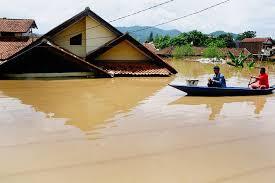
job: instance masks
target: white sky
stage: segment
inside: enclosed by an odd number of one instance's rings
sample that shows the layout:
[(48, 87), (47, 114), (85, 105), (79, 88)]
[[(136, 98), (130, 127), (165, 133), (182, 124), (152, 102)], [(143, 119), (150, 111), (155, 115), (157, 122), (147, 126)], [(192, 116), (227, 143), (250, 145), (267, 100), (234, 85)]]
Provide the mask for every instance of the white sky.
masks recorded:
[[(15, 18), (32, 18), (36, 20), (39, 28), (38, 33), (44, 33), (83, 10), (88, 6), (96, 13), (106, 20), (111, 20), (162, 2), (167, 0), (22, 0), (1, 0), (0, 13), (0, 17)], [(257, 30), (258, 36), (275, 37), (275, 0), (231, 0), (231, 2), (215, 8), (201, 14), (162, 26), (159, 28), (170, 29), (177, 29), (181, 31), (188, 31), (196, 29), (208, 33), (218, 30), (239, 33), (248, 30)], [(185, 15), (212, 5), (222, 0), (175, 0), (175, 1), (144, 13), (113, 23), (116, 26), (121, 26), (144, 25), (149, 26), (161, 23), (165, 21)]]

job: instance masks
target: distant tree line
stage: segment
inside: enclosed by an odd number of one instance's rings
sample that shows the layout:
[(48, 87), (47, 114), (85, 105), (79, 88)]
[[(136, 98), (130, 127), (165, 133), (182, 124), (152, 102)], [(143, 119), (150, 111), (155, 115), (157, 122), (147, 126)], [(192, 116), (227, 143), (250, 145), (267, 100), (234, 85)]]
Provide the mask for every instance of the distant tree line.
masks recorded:
[(223, 34), (216, 37), (208, 35), (196, 30), (188, 32), (184, 33), (182, 33), (175, 37), (155, 35), (157, 36), (154, 36), (152, 32), (146, 41), (150, 42), (154, 42), (155, 46), (159, 49), (161, 49), (172, 46), (175, 47), (181, 47), (185, 45), (189, 45), (197, 47), (212, 47), (223, 48), (227, 47), (228, 48), (232, 48), (236, 47), (236, 41), (240, 41), (244, 39), (245, 38), (252, 38), (256, 37), (256, 32), (254, 31), (247, 31), (243, 33), (239, 34), (235, 40), (232, 34), (228, 33), (229, 34)]

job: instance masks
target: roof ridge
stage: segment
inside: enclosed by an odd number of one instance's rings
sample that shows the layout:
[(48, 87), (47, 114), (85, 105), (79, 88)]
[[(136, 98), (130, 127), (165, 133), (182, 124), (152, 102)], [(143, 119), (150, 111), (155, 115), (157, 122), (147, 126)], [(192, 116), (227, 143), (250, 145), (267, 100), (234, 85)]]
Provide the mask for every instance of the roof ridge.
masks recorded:
[(75, 15), (69, 19), (60, 24), (45, 34), (44, 35), (43, 37), (49, 37), (53, 36), (62, 30), (68, 27), (74, 23), (78, 21), (87, 16), (89, 16), (93, 18), (100, 23), (106, 27), (111, 31), (117, 35), (119, 36), (123, 34), (116, 28), (109, 23), (94, 12), (89, 8), (87, 6), (84, 10), (79, 13)]
[(34, 19), (26, 18), (9, 18), (4, 17), (0, 18), (2, 20), (30, 20), (34, 21)]

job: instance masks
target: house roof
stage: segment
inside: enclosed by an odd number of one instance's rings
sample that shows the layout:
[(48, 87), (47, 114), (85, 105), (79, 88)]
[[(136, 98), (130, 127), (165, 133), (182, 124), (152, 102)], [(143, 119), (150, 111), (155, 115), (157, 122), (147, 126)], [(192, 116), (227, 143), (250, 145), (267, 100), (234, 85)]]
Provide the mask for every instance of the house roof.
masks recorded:
[(37, 28), (37, 26), (34, 20), (30, 19), (14, 19), (0, 18), (0, 32), (4, 32), (19, 33), (24, 33), (28, 32), (31, 28)]
[(85, 10), (76, 15), (58, 26), (53, 29), (41, 37), (44, 38), (48, 38), (54, 36), (54, 35), (68, 27), (74, 23), (79, 21), (84, 18), (88, 16), (92, 17), (94, 19), (99, 22), (99, 25), (102, 25), (109, 29), (111, 31), (118, 36), (121, 36), (122, 34), (120, 31), (107, 22), (95, 13), (93, 11), (92, 12), (88, 6)]
[(175, 47), (169, 46), (171, 47), (167, 47), (160, 50), (156, 52), (157, 55), (164, 56), (171, 56), (173, 52), (174, 48)]
[[(88, 8), (85, 9), (85, 10), (76, 15), (70, 19), (61, 24), (39, 38), (30, 45), (29, 45), (30, 47), (40, 43), (43, 39), (47, 39), (47, 40), (62, 30), (68, 27), (74, 23), (82, 19), (87, 16), (89, 16), (93, 18), (101, 24), (108, 28), (110, 30), (118, 36), (124, 35), (121, 32), (104, 20)], [(11, 55), (6, 56), (5, 59), (9, 59), (17, 55)], [(17, 51), (14, 51), (14, 53), (17, 53)]]
[(150, 63), (146, 62), (138, 63), (119, 63), (109, 62), (99, 61), (101, 62), (97, 62), (96, 65), (102, 68), (112, 74), (118, 76), (170, 76), (171, 74), (171, 72), (165, 67)]
[(0, 67), (5, 64), (11, 62), (15, 61), (17, 57), (18, 57), (25, 54), (26, 53), (37, 47), (47, 47), (56, 51), (63, 54), (66, 57), (68, 57), (76, 63), (91, 69), (91, 70), (95, 70), (104, 75), (108, 77), (112, 77), (109, 73), (102, 69), (86, 61), (70, 52), (56, 45), (45, 39), (30, 45), (24, 48), (15, 54), (12, 58), (1, 63)]
[(155, 43), (144, 43), (143, 45), (149, 50), (154, 53), (156, 53), (158, 51), (154, 44)]
[(2, 61), (7, 59), (16, 53), (32, 43), (34, 39), (27, 37), (24, 38), (0, 38), (0, 62), (2, 59)]
[(271, 41), (272, 43), (272, 39), (270, 38), (246, 38), (244, 39), (240, 42), (247, 43), (262, 43)]
[(149, 50), (144, 46), (132, 37), (127, 33), (109, 42), (95, 50), (88, 54), (89, 55), (85, 58), (88, 60), (92, 60), (96, 58), (100, 55), (106, 52), (115, 46), (122, 42), (126, 40), (128, 41), (145, 54), (152, 59), (152, 62), (158, 65), (161, 65), (166, 67), (171, 73), (176, 74), (177, 72), (174, 68), (167, 63), (161, 58)]
[(246, 48), (222, 48), (221, 51), (224, 52), (222, 53), (227, 55), (229, 51), (235, 56), (238, 56), (242, 53), (247, 56), (251, 54)]

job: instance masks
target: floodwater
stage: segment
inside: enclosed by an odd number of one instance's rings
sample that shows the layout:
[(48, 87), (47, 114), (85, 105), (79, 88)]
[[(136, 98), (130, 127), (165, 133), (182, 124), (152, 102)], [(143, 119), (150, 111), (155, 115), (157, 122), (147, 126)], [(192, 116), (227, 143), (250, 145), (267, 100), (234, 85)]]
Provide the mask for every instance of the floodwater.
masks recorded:
[[(213, 65), (182, 61), (173, 61), (173, 65), (180, 71), (177, 76), (169, 78), (125, 78), (103, 79), (63, 80), (36, 80), (0, 81), (0, 183), (88, 183), (92, 182), (101, 183), (198, 183), (273, 183), (275, 179), (275, 95), (247, 97), (186, 97), (184, 93), (167, 86), (170, 83), (176, 83), (183, 82), (187, 79), (197, 78), (201, 81), (199, 85), (204, 85), (212, 73)], [(221, 68), (228, 81), (228, 85), (235, 86), (247, 86), (250, 74), (257, 74), (257, 70), (248, 70), (240, 71), (225, 65)], [(275, 65), (268, 64), (271, 83), (275, 84)]]

